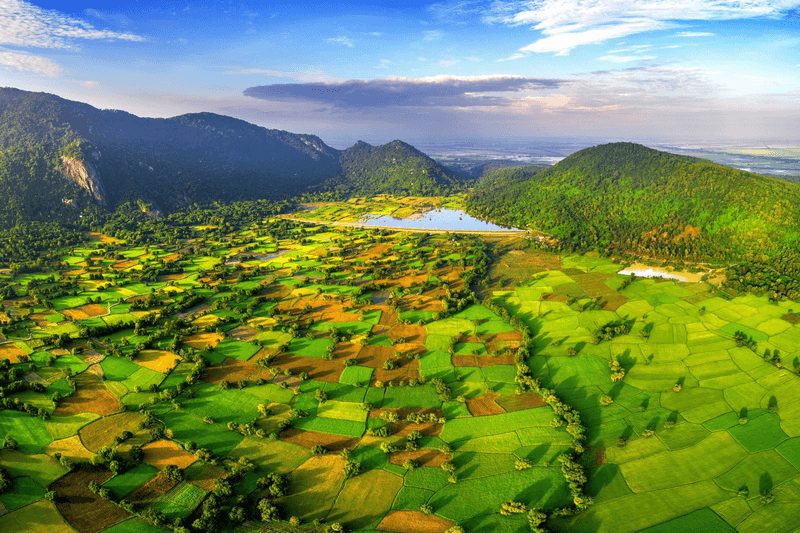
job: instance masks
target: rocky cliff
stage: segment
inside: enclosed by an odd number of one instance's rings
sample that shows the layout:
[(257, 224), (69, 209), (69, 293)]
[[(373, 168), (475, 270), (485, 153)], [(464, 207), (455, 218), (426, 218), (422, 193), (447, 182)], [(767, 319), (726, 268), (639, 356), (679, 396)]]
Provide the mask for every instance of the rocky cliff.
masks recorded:
[(101, 205), (108, 206), (108, 200), (102, 180), (99, 173), (90, 161), (80, 161), (70, 157), (62, 156), (61, 158), (62, 164), (59, 170), (65, 178), (72, 180), (92, 195)]

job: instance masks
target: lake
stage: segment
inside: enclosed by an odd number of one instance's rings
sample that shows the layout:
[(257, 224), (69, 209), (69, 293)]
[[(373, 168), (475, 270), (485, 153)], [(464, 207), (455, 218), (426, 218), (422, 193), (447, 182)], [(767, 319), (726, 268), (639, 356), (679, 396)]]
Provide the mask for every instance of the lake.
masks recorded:
[(459, 210), (447, 209), (439, 209), (430, 211), (407, 218), (401, 219), (386, 215), (368, 215), (359, 222), (365, 225), (372, 226), (425, 230), (463, 231), (522, 231), (516, 228), (508, 228), (475, 218)]

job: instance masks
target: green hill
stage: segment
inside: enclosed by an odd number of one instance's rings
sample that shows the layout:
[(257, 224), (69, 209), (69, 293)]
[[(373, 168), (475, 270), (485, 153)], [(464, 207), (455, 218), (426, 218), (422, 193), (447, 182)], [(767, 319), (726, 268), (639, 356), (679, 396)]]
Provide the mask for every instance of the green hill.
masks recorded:
[(469, 197), (467, 205), (469, 213), (505, 224), (533, 228), (560, 238), (567, 247), (604, 250), (608, 249), (691, 261), (765, 259), (795, 242), (799, 236), (800, 186), (777, 179), (730, 168), (701, 159), (665, 153), (632, 143), (614, 143), (590, 148), (575, 153), (552, 167), (523, 179), (502, 181), (483, 180)]
[(387, 193), (391, 194), (419, 196), (431, 196), (442, 195), (464, 190), (464, 186), (459, 174), (442, 166), (422, 152), (399, 140), (379, 146), (372, 146), (362, 141), (343, 151), (340, 156), (341, 173), (339, 177), (325, 185), (330, 189), (344, 196), (368, 196)]

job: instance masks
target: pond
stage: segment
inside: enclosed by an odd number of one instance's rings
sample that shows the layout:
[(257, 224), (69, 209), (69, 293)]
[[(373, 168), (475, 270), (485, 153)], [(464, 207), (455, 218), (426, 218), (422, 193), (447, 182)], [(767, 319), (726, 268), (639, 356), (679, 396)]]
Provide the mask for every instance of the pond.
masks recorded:
[(368, 215), (359, 222), (365, 225), (371, 226), (412, 229), (429, 230), (462, 231), (520, 231), (519, 229), (503, 227), (471, 216), (460, 210), (446, 209), (439, 209), (430, 211), (407, 218), (401, 219), (386, 215)]

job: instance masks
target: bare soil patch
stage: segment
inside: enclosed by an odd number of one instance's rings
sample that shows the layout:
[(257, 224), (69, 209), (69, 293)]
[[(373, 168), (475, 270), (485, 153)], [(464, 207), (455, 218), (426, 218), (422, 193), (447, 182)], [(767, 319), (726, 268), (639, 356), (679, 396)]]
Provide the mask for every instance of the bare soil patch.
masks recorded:
[(344, 448), (353, 449), (358, 443), (359, 439), (350, 437), (339, 436), (294, 428), (290, 428), (282, 432), (279, 436), (281, 440), (302, 446), (309, 449), (318, 444), (322, 445), (331, 452), (336, 453), (341, 452)]
[[(246, 380), (259, 371), (260, 367), (252, 363), (231, 358), (227, 358), (221, 365), (209, 367), (205, 372), (203, 376), (203, 381), (217, 385), (225, 380), (230, 383), (234, 383), (241, 380)], [(267, 379), (272, 377), (267, 373)]]
[(499, 414), (503, 414), (505, 412), (494, 400), (500, 396), (495, 393), (491, 393), (467, 400), (466, 404), (469, 412), (474, 416), (487, 416)]
[(605, 449), (601, 448), (597, 448), (595, 452), (595, 464), (596, 466), (600, 466), (606, 464), (606, 460)]
[(339, 360), (329, 361), (312, 357), (302, 356), (291, 354), (280, 354), (271, 362), (271, 367), (277, 367), (283, 370), (290, 369), (296, 375), (302, 372), (307, 372), (310, 379), (334, 383), (338, 383), (340, 377), (344, 367), (343, 363)]
[(481, 368), (494, 365), (515, 365), (514, 355), (495, 356), (487, 355), (483, 355), (481, 356), (476, 356), (477, 366), (481, 367)]
[(444, 519), (434, 515), (427, 515), (419, 511), (390, 511), (379, 524), (375, 530), (380, 531), (399, 533), (443, 533), (453, 526), (453, 522)]
[(454, 354), (452, 357), (452, 363), (454, 367), (474, 367), (478, 366), (476, 356), (468, 355), (462, 355)]
[(13, 343), (6, 344), (0, 345), (0, 359), (8, 359), (13, 364), (19, 362), (19, 355), (28, 355)]
[(186, 337), (184, 340), (185, 344), (191, 347), (202, 351), (207, 344), (216, 347), (222, 340), (220, 336), (215, 333), (198, 333)]
[(206, 463), (201, 465), (191, 467), (191, 473), (187, 479), (191, 483), (196, 486), (208, 491), (212, 490), (215, 485), (217, 479), (224, 479), (228, 474), (221, 468), (217, 466)]
[(74, 379), (78, 389), (71, 395), (59, 402), (55, 415), (69, 415), (87, 412), (95, 413), (101, 416), (112, 414), (119, 410), (119, 401), (107, 389), (99, 376), (93, 373), (86, 372), (76, 375)]
[(532, 392), (508, 396), (501, 396), (494, 401), (503, 408), (507, 412), (511, 412), (535, 408), (545, 406), (546, 403), (540, 394)]
[(389, 459), (389, 463), (402, 466), (405, 461), (410, 459), (416, 461), (420, 466), (435, 467), (439, 467), (445, 462), (449, 460), (449, 456), (437, 450), (423, 449), (413, 451), (401, 451), (390, 454)]
[(389, 331), (387, 335), (393, 342), (400, 338), (404, 339), (406, 344), (425, 344), (427, 333), (424, 326), (416, 325), (402, 325), (398, 324), (393, 326)]
[(239, 326), (228, 332), (228, 333), (231, 338), (242, 341), (249, 342), (253, 340), (258, 334), (258, 331), (252, 328), (245, 326)]
[(95, 481), (101, 484), (109, 479), (113, 475), (102, 467), (80, 466), (77, 469), (54, 482), (50, 488), (56, 492), (55, 504), (58, 510), (67, 522), (80, 533), (96, 533), (128, 517), (127, 512), (90, 491), (88, 487), (88, 482)]
[(115, 263), (112, 268), (115, 270), (124, 270), (132, 267), (138, 264), (138, 262), (134, 260), (128, 260), (124, 261), (120, 261)]
[(177, 485), (177, 482), (171, 480), (159, 472), (157, 475), (128, 495), (126, 499), (143, 507), (152, 503), (165, 494), (170, 490)]
[(177, 444), (168, 440), (160, 440), (155, 442), (151, 442), (143, 446), (144, 456), (144, 462), (161, 470), (167, 465), (172, 464), (180, 468), (186, 468), (197, 460), (195, 456), (179, 448)]

